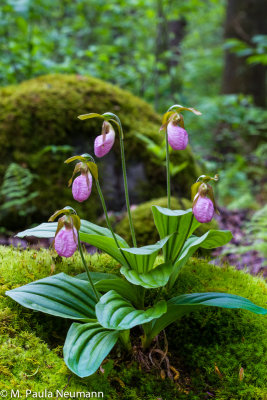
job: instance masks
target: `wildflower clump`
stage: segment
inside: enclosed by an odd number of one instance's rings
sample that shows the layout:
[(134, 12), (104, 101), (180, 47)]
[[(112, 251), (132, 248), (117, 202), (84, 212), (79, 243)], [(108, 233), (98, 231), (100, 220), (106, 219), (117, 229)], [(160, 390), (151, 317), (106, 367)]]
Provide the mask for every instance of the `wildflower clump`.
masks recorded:
[[(85, 220), (81, 220), (74, 209), (68, 206), (55, 212), (48, 223), (23, 232), (19, 236), (29, 235), (55, 237), (55, 247), (59, 254), (68, 257), (73, 254), (78, 246), (83, 265), (86, 272), (80, 276), (74, 277), (61, 273), (8, 291), (7, 295), (26, 307), (52, 315), (73, 320), (66, 337), (63, 352), (65, 362), (69, 369), (81, 378), (93, 375), (117, 343), (126, 353), (132, 353), (142, 363), (148, 367), (165, 364), (167, 370), (160, 373), (174, 380), (180, 375), (169, 362), (166, 337), (164, 351), (159, 348), (158, 337), (168, 326), (187, 314), (210, 307), (216, 307), (247, 310), (260, 315), (266, 314), (267, 310), (238, 295), (218, 292), (179, 293), (175, 285), (180, 278), (181, 271), (198, 248), (210, 249), (225, 245), (232, 239), (231, 231), (209, 230), (200, 237), (193, 235), (201, 223), (211, 221), (216, 207), (212, 187), (207, 183), (212, 180), (216, 181), (219, 177), (201, 176), (192, 187), (193, 209), (171, 210), (171, 192), (169, 146), (168, 135), (175, 137), (175, 147), (181, 149), (187, 146), (187, 133), (185, 133), (182, 111), (190, 111), (197, 115), (201, 114), (194, 109), (173, 105), (163, 117), (166, 141), (166, 159), (168, 208), (152, 205), (153, 218), (160, 240), (155, 243), (139, 247), (136, 238), (129, 195), (124, 147), (124, 136), (121, 122), (118, 116), (110, 112), (102, 114), (92, 113), (80, 115), (78, 119), (85, 120), (95, 118), (103, 120), (102, 137), (96, 141), (95, 152), (101, 157), (109, 152), (114, 142), (115, 134), (114, 128), (118, 130), (126, 207), (128, 215), (131, 238), (129, 244), (125, 239), (114, 232), (99, 181), (97, 164), (91, 155), (87, 153), (69, 158), (64, 162), (78, 161), (74, 169), (69, 185), (76, 173), (87, 176), (92, 175), (106, 219), (107, 229)], [(81, 244), (81, 240), (109, 254), (119, 265), (120, 275), (90, 272)], [(84, 189), (79, 192), (78, 201), (88, 196), (88, 187), (84, 197)], [(176, 126), (169, 127), (170, 122), (179, 123), (178, 131)], [(63, 213), (57, 224), (53, 221)], [(135, 328), (135, 336), (131, 335), (131, 328)], [(156, 257), (162, 254), (160, 263)]]

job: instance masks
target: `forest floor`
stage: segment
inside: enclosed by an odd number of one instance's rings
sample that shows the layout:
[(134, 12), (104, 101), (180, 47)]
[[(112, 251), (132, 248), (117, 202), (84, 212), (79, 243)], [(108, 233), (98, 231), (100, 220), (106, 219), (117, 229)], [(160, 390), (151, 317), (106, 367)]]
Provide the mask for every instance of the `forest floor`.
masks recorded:
[[(247, 246), (251, 244), (246, 238), (245, 232), (243, 228), (246, 223), (249, 219), (249, 210), (240, 210), (230, 211), (225, 208), (220, 208), (220, 215), (215, 217), (218, 222), (220, 229), (230, 230), (233, 234), (233, 238), (231, 242), (231, 248), (228, 253), (224, 248), (216, 248), (212, 253), (213, 258), (212, 263), (216, 265), (222, 265), (226, 262), (230, 265), (235, 266), (238, 270), (242, 269), (246, 269), (253, 275), (261, 275), (267, 278), (266, 260), (256, 251), (251, 251), (241, 254), (237, 253), (240, 246)], [(33, 249), (48, 248), (52, 245), (53, 239), (43, 239), (31, 237), (27, 237), (27, 239), (21, 239), (17, 238), (13, 235), (6, 235), (2, 234), (0, 237), (0, 245), (12, 245), (16, 247), (26, 248), (29, 247)], [(93, 254), (97, 251), (95, 247), (85, 244), (88, 253)], [(116, 223), (124, 216), (124, 213), (116, 213)]]
[(219, 228), (232, 231), (233, 237), (231, 244), (232, 247), (229, 253), (225, 253), (224, 248), (218, 248), (211, 253), (215, 258), (214, 263), (219, 266), (222, 262), (226, 262), (234, 266), (238, 269), (248, 269), (251, 274), (255, 275), (262, 274), (265, 278), (267, 275), (266, 260), (255, 250), (241, 254), (237, 253), (240, 246), (248, 246), (251, 244), (246, 237), (244, 229), (245, 224), (249, 221), (249, 210), (243, 210), (229, 211), (229, 210), (220, 208), (220, 215), (215, 217), (219, 224)]

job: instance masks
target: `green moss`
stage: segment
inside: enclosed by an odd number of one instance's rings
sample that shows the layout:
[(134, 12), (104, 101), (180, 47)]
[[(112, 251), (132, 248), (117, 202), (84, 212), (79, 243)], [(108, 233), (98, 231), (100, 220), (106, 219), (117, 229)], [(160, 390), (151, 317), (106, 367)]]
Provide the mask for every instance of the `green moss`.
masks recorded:
[[(169, 345), (175, 355), (176, 351), (183, 362), (183, 367), (190, 372), (191, 386), (193, 390), (203, 394), (209, 391), (215, 394), (215, 398), (220, 400), (233, 399), (263, 399), (267, 398), (266, 384), (267, 338), (266, 334), (267, 320), (263, 315), (259, 317), (247, 311), (243, 312), (239, 310), (207, 309), (192, 314), (167, 329), (167, 335), (171, 338)], [(190, 292), (214, 291), (227, 292), (243, 296), (257, 304), (266, 307), (267, 287), (263, 279), (259, 278), (254, 278), (242, 271), (237, 271), (231, 267), (218, 268), (198, 259), (192, 259), (189, 265), (183, 270), (180, 280), (171, 294)], [(239, 380), (240, 367), (244, 368), (244, 381)], [(223, 376), (218, 376), (215, 371), (215, 364)]]
[[(153, 215), (151, 209), (152, 205), (155, 205), (163, 207), (167, 207), (167, 200), (166, 196), (161, 198), (154, 199), (137, 206), (132, 212), (132, 216), (134, 224), (138, 245), (141, 246), (148, 244), (152, 244), (159, 240), (159, 236), (154, 224)], [(128, 216), (127, 215), (116, 225), (115, 229), (118, 234), (125, 238), (128, 243), (131, 243), (131, 236), (130, 232)], [(171, 199), (171, 208), (175, 210), (180, 209), (184, 210), (192, 207), (192, 204), (190, 200), (183, 198), (180, 199), (173, 197)], [(206, 232), (210, 229), (214, 229), (218, 228), (218, 224), (215, 220), (211, 220), (213, 221), (207, 224), (203, 224), (195, 231), (196, 235), (200, 236)]]
[[(171, 363), (180, 373), (180, 379), (175, 383), (162, 379), (154, 372), (142, 372), (135, 363), (124, 362), (114, 363), (113, 368), (106, 378), (99, 372), (88, 378), (81, 379), (72, 374), (65, 365), (62, 358), (62, 346), (70, 322), (26, 309), (22, 307), (4, 295), (6, 290), (61, 271), (74, 275), (83, 271), (81, 263), (78, 255), (62, 260), (55, 257), (55, 252), (48, 250), (30, 250), (22, 251), (8, 247), (0, 247), (1, 266), (0, 271), (1, 288), (0, 299), (0, 374), (1, 390), (19, 389), (22, 393), (26, 390), (39, 391), (46, 389), (53, 392), (63, 389), (69, 381), (68, 391), (95, 391), (103, 392), (106, 400), (115, 400), (119, 398), (123, 400), (153, 400), (160, 398), (167, 400), (200, 400), (209, 398), (208, 393), (212, 393), (217, 400), (266, 400), (266, 368), (267, 340), (266, 336), (267, 318), (246, 311), (226, 310), (211, 308), (191, 314), (177, 323), (170, 326), (166, 331), (169, 342), (169, 355)], [(262, 306), (266, 304), (267, 286), (263, 279), (253, 277), (246, 273), (227, 266), (220, 268), (209, 264), (204, 260), (193, 258), (182, 271), (179, 280), (170, 295), (193, 292), (213, 291), (228, 292), (243, 296)], [(120, 268), (108, 255), (86, 255), (91, 270), (115, 272)], [(244, 381), (239, 381), (239, 369), (244, 368)], [(115, 349), (112, 354), (113, 359), (119, 357)], [(221, 374), (221, 378), (215, 371), (215, 363)]]
[[(91, 200), (81, 206), (73, 201), (70, 190), (66, 186), (73, 168), (62, 163), (70, 154), (53, 153), (48, 152), (39, 157), (35, 155), (46, 146), (51, 145), (60, 146), (64, 144), (73, 146), (73, 153), (93, 152), (93, 138), (101, 132), (101, 120), (79, 121), (77, 115), (92, 112), (102, 113), (108, 111), (115, 112), (120, 116), (125, 133), (125, 143), (128, 166), (143, 165), (143, 174), (132, 193), (135, 199), (147, 200), (164, 194), (165, 186), (165, 175), (163, 167), (156, 165), (144, 145), (136, 135), (137, 132), (159, 141), (161, 137), (158, 131), (162, 120), (147, 103), (125, 91), (97, 79), (75, 75), (48, 75), (26, 81), (19, 85), (0, 89), (0, 105), (1, 109), (0, 124), (0, 138), (1, 154), (4, 161), (0, 167), (0, 179), (2, 178), (7, 165), (13, 161), (27, 167), (39, 177), (33, 185), (32, 190), (39, 192), (39, 196), (32, 202), (38, 208), (38, 215), (33, 216), (33, 221), (41, 221), (51, 215), (55, 209), (68, 205), (75, 207), (80, 215), (92, 220), (102, 211), (94, 188)], [(189, 196), (190, 186), (199, 173), (190, 149), (180, 152), (174, 152), (173, 161), (177, 164), (187, 161), (188, 165), (185, 171), (177, 176), (175, 184), (177, 192), (182, 188), (184, 194)], [(105, 170), (102, 169), (101, 177), (105, 174), (104, 184), (107, 194), (114, 196), (109, 189), (109, 182), (121, 173), (117, 136), (114, 150), (115, 158), (106, 158)], [(17, 224), (18, 220), (9, 218), (5, 223), (6, 227)], [(117, 203), (121, 208), (121, 201)]]

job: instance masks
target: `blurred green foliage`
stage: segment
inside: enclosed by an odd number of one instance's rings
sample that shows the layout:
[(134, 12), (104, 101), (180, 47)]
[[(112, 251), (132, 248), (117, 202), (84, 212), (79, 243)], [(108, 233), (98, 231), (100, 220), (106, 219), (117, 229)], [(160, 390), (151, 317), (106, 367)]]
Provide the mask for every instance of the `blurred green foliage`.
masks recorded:
[[(218, 94), (221, 89), (221, 79), (223, 68), (224, 59), (223, 42), (224, 42), (223, 35), (226, 6), (226, 0), (210, 0), (202, 2), (190, 10), (186, 10), (185, 14), (187, 23), (186, 28), (186, 34), (181, 43), (181, 55), (177, 73), (180, 75), (182, 83), (180, 98), (181, 104), (188, 104), (202, 111), (203, 99), (210, 98)], [(186, 2), (189, 5), (191, 1)]]
[(246, 62), (249, 64), (258, 64), (267, 65), (267, 35), (255, 35), (251, 40), (251, 45), (249, 45), (243, 41), (235, 38), (229, 39), (226, 42), (224, 48), (229, 50), (233, 53), (240, 57), (247, 56)]
[(38, 191), (30, 191), (33, 180), (37, 177), (32, 174), (30, 170), (19, 165), (15, 163), (11, 163), (6, 170), (0, 190), (0, 223), (10, 216), (13, 212), (17, 217), (26, 217), (32, 214), (36, 209), (32, 201), (38, 195)]
[[(87, 74), (109, 81), (129, 90), (151, 102), (161, 109), (181, 99), (182, 81), (186, 89), (191, 91), (197, 81), (207, 95), (206, 84), (210, 83), (218, 89), (220, 71), (222, 67), (222, 48), (218, 48), (222, 33), (222, 23), (224, 16), (224, 0), (209, 0), (204, 2), (199, 0), (184, 0), (177, 2), (169, 0), (115, 0), (111, 2), (106, 0), (2, 0), (0, 7), (0, 85), (16, 83), (35, 76), (53, 72)], [(181, 50), (174, 40), (175, 28), (173, 24), (181, 20), (186, 28), (186, 39), (181, 45)], [(179, 35), (181, 40), (184, 34), (181, 26)], [(189, 94), (192, 102), (192, 93)]]
[[(267, 135), (267, 112), (253, 105), (252, 99), (241, 94), (220, 96), (224, 63), (224, 50), (227, 49), (241, 57), (245, 56), (248, 64), (266, 64), (267, 35), (252, 36), (250, 45), (236, 38), (224, 40), (224, 23), (226, 15), (226, 0), (183, 0), (176, 2), (169, 0), (75, 0), (2, 0), (0, 7), (0, 85), (14, 84), (32, 77), (49, 73), (73, 73), (97, 77), (123, 87), (153, 104), (157, 111), (164, 112), (173, 102), (193, 106), (203, 112), (202, 117), (197, 119), (185, 112), (186, 128), (190, 136), (190, 143), (198, 157), (204, 171), (221, 173), (221, 181), (218, 188), (220, 204), (230, 205), (231, 208), (256, 207), (256, 201), (264, 201), (267, 191), (264, 179), (266, 172), (264, 143)], [(147, 145), (159, 163), (163, 161), (164, 153), (146, 141)], [(173, 176), (186, 166), (180, 165), (181, 169), (173, 171)]]
[[(162, 140), (160, 144), (148, 137), (137, 132), (136, 136), (145, 144), (147, 149), (150, 153), (152, 156), (154, 161), (159, 165), (166, 165), (166, 153), (165, 138), (162, 134)], [(178, 173), (182, 171), (187, 167), (188, 163), (189, 162), (185, 161), (178, 165), (176, 165), (171, 161), (172, 157), (171, 155), (175, 152), (174, 151), (171, 147), (169, 150), (170, 158), (171, 158), (169, 163), (170, 175), (172, 177), (176, 176)]]
[(188, 115), (187, 124), (193, 137), (193, 147), (204, 170), (208, 170), (210, 174), (219, 173), (220, 179), (216, 191), (219, 197), (218, 201), (220, 205), (228, 205), (229, 209), (252, 208), (257, 208), (257, 202), (265, 202), (267, 194), (266, 174), (267, 136), (267, 111), (254, 105), (250, 97), (240, 94), (238, 95), (224, 95), (208, 97), (203, 97), (200, 108), (203, 114), (201, 118), (195, 119)]

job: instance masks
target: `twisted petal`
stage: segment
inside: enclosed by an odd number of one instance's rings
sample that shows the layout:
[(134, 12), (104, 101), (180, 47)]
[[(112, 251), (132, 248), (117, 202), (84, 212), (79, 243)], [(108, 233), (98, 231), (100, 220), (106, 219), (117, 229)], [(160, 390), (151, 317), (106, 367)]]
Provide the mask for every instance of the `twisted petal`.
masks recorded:
[(177, 125), (173, 124), (173, 122), (169, 122), (169, 123), (167, 127), (168, 141), (171, 147), (175, 150), (183, 150), (187, 147), (188, 141), (188, 135), (185, 129)]
[(94, 152), (96, 156), (100, 158), (106, 155), (111, 149), (114, 143), (115, 139), (115, 133), (112, 129), (111, 131), (104, 136), (105, 135), (100, 135), (96, 137), (94, 144)]
[(89, 172), (86, 174), (82, 174), (76, 178), (73, 182), (72, 187), (72, 193), (75, 200), (79, 202), (83, 202), (83, 201), (87, 200), (91, 193), (92, 185), (92, 177), (90, 173)]
[(55, 238), (55, 249), (57, 252), (59, 256), (67, 257), (71, 257), (73, 255), (77, 248), (78, 244), (78, 237), (77, 230), (74, 228), (64, 228), (59, 231)]
[(212, 201), (207, 197), (205, 197), (199, 196), (194, 206), (193, 207), (193, 213), (198, 222), (203, 223), (207, 223), (211, 221), (213, 217), (214, 213), (214, 206)]

